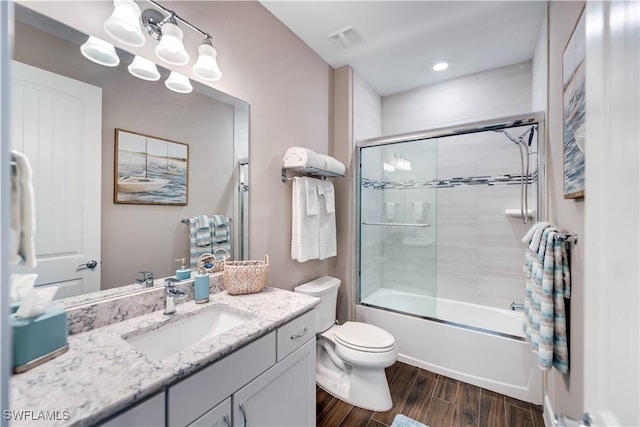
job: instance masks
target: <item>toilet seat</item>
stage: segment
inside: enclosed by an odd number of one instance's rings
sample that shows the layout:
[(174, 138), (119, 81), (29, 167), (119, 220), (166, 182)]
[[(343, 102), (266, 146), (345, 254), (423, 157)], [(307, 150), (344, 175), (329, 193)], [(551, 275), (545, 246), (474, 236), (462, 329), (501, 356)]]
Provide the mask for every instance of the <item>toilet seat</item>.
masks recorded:
[(376, 326), (359, 322), (347, 322), (335, 329), (334, 336), (336, 343), (353, 350), (370, 353), (383, 353), (391, 351), (395, 349), (395, 339), (390, 333)]

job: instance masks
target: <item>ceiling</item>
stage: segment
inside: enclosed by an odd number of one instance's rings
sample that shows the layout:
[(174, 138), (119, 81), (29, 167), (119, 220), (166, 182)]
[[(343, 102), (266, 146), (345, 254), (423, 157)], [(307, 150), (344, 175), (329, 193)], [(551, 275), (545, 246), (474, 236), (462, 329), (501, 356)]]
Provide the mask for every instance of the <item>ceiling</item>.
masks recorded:
[[(526, 61), (532, 58), (545, 15), (546, 1), (305, 1), (279, 1), (262, 0), (261, 4), (334, 68), (350, 65), (367, 81), (378, 94), (384, 96), (449, 79)], [(351, 25), (362, 37), (362, 43), (349, 47), (328, 36)], [(437, 72), (432, 70), (433, 63), (445, 58), (452, 63), (446, 71)]]

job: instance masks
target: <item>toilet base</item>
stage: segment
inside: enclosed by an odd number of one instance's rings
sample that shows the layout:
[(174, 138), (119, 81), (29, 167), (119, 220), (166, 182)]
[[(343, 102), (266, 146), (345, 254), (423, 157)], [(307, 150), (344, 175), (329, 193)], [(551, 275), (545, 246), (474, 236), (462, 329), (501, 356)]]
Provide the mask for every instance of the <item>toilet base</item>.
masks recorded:
[(383, 412), (392, 409), (392, 402), (389, 387), (384, 369), (375, 369), (357, 368), (347, 364), (347, 370), (340, 370), (333, 362), (325, 350), (317, 345), (316, 380), (317, 384), (324, 390), (335, 397), (357, 407), (373, 411)]

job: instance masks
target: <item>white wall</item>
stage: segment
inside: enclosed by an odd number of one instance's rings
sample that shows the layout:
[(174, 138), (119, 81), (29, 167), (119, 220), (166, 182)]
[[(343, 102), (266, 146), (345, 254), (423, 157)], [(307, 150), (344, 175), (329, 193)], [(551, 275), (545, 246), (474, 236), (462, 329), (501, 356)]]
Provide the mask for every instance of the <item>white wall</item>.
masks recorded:
[(582, 418), (584, 350), (584, 329), (582, 319), (584, 315), (584, 249), (589, 237), (585, 235), (584, 199), (564, 199), (563, 156), (563, 123), (562, 56), (566, 45), (584, 7), (584, 2), (554, 2), (549, 2), (549, 75), (547, 119), (548, 139), (547, 147), (548, 219), (560, 227), (577, 234), (580, 240), (578, 245), (572, 245), (570, 256), (571, 268), (571, 298), (568, 307), (569, 373), (564, 375), (553, 369), (547, 376), (547, 391), (549, 399), (556, 412), (566, 414), (577, 419)]
[(383, 97), (382, 106), (382, 135), (390, 135), (437, 128), (511, 115), (531, 112), (531, 75), (532, 71), (531, 60), (520, 64), (504, 67), (451, 80), (396, 94)]

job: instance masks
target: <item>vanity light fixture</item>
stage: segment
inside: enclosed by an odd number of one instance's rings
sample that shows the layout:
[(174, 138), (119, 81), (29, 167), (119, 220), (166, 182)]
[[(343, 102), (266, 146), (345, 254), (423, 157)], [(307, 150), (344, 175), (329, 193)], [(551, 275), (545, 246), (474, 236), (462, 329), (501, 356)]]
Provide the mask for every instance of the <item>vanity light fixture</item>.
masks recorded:
[(116, 40), (127, 45), (137, 47), (143, 46), (145, 42), (145, 38), (140, 25), (140, 20), (141, 12), (139, 6), (132, 0), (113, 0), (114, 4), (114, 10), (110, 17), (104, 23), (104, 29), (107, 34)]
[(448, 60), (442, 60), (433, 65), (433, 70), (436, 71), (442, 71), (448, 68), (450, 64), (450, 61)]
[(88, 40), (80, 47), (81, 52), (83, 56), (92, 61), (103, 66), (114, 67), (120, 64), (120, 60), (113, 45), (105, 41), (94, 36), (89, 36)]
[(173, 11), (165, 8), (152, 0), (147, 0), (158, 9), (147, 9), (142, 14), (142, 22), (149, 35), (160, 42), (156, 47), (155, 52), (161, 60), (173, 65), (186, 65), (189, 61), (189, 56), (183, 44), (183, 31), (177, 26), (178, 21), (203, 35), (205, 39), (198, 48), (198, 59), (193, 67), (194, 74), (204, 80), (214, 81), (220, 79), (222, 74), (217, 63), (217, 50), (213, 47), (211, 36), (182, 18)]
[(165, 82), (165, 86), (169, 89), (175, 92), (182, 93), (190, 93), (193, 89), (188, 77), (178, 72), (172, 71), (169, 76)]
[(161, 76), (157, 68), (156, 64), (149, 60), (143, 57), (136, 55), (133, 61), (128, 67), (129, 72), (134, 76), (144, 80), (151, 81), (155, 81), (159, 80)]

